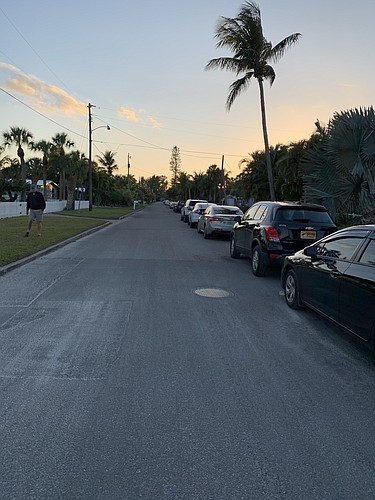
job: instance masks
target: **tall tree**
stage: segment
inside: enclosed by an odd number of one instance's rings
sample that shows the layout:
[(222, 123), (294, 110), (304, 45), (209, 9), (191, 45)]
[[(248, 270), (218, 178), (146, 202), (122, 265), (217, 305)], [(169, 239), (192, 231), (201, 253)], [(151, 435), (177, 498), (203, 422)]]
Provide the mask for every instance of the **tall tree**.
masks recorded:
[(39, 157), (33, 157), (28, 159), (26, 163), (27, 171), (27, 175), (30, 180), (31, 178), (32, 184), (37, 184), (37, 182), (41, 177), (43, 174), (43, 163), (41, 158)]
[(109, 150), (106, 150), (101, 156), (99, 155), (95, 156), (98, 160), (99, 164), (106, 168), (108, 175), (112, 176), (114, 171), (119, 169), (118, 168), (118, 164), (117, 166), (114, 156), (115, 157), (116, 153)]
[(69, 139), (66, 133), (62, 132), (63, 133), (57, 133), (52, 137), (52, 141), (54, 153), (53, 158), (53, 162), (59, 170), (59, 175), (60, 179), (59, 184), (59, 198), (61, 202), (65, 197), (65, 174), (64, 170), (65, 164), (65, 158), (66, 150), (75, 146), (74, 142)]
[(66, 177), (67, 193), (67, 199), (66, 210), (74, 210), (75, 191), (77, 184), (81, 184), (87, 176), (88, 172), (88, 160), (85, 155), (81, 153), (77, 150), (78, 151), (73, 151), (68, 154), (64, 156), (65, 163), (65, 167), (64, 169)]
[(191, 177), (188, 173), (184, 172), (180, 172), (178, 176), (178, 191), (182, 198), (183, 199), (185, 200), (191, 197), (191, 189), (192, 185), (191, 181)]
[(272, 165), (268, 137), (263, 80), (269, 80), (271, 87), (276, 77), (274, 69), (268, 62), (277, 62), (291, 45), (295, 44), (300, 37), (301, 33), (295, 33), (285, 38), (275, 46), (264, 37), (260, 9), (255, 2), (248, 1), (243, 4), (236, 18), (221, 17), (214, 36), (218, 39), (217, 48), (226, 47), (233, 53), (233, 57), (223, 57), (210, 60), (206, 66), (208, 70), (218, 68), (235, 72), (237, 76), (242, 75), (239, 79), (235, 80), (230, 86), (226, 106), (229, 111), (238, 95), (247, 89), (253, 77), (258, 81), (260, 96), (260, 102), (263, 134), (265, 149), (269, 189), (271, 200), (276, 199), (273, 181)]
[(216, 203), (218, 200), (218, 196), (220, 188), (222, 181), (222, 172), (220, 168), (216, 165), (211, 165), (207, 170), (206, 174), (207, 176), (209, 189), (208, 194), (208, 199)]
[(181, 163), (182, 163), (180, 155), (180, 151), (178, 147), (174, 146), (172, 150), (170, 162), (170, 170), (172, 174), (171, 183), (172, 187), (175, 187), (178, 181), (178, 178), (181, 171)]
[(47, 178), (47, 171), (49, 160), (53, 150), (53, 144), (45, 140), (41, 140), (36, 142), (32, 142), (31, 147), (34, 151), (38, 151), (43, 153), (42, 163), (43, 165), (43, 174), (42, 172), (43, 180), (43, 185), (44, 197), (47, 198), (47, 188), (46, 184)]
[(8, 147), (13, 146), (17, 146), (17, 154), (20, 160), (21, 170), (21, 179), (24, 186), (22, 192), (22, 201), (25, 201), (26, 197), (25, 189), (26, 181), (26, 169), (25, 154), (24, 150), (22, 146), (29, 146), (33, 138), (33, 134), (29, 130), (25, 128), (15, 127), (11, 127), (8, 131), (4, 132), (3, 135), (4, 146)]

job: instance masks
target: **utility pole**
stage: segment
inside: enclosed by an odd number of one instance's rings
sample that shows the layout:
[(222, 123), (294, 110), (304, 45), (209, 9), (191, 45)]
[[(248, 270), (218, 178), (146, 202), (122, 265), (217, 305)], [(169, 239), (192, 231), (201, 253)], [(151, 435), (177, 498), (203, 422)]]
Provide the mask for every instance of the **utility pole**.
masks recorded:
[(224, 168), (224, 155), (222, 155), (221, 172), (221, 181), (222, 193), (222, 197), (223, 201), (226, 195), (225, 190), (225, 185)]
[(131, 157), (129, 153), (128, 154), (128, 190), (130, 190), (130, 161)]
[(88, 178), (89, 184), (89, 211), (92, 211), (93, 199), (93, 188), (92, 175), (93, 171), (92, 164), (92, 132), (100, 128), (106, 128), (107, 130), (111, 130), (109, 125), (104, 126), (104, 125), (96, 127), (97, 128), (92, 129), (92, 116), (91, 109), (96, 106), (90, 103), (89, 102), (88, 106), (89, 123), (88, 121), (89, 137), (89, 171), (88, 175), (89, 179)]
[(92, 189), (92, 119), (91, 108), (95, 106), (90, 103), (88, 104), (89, 122), (88, 124), (89, 128), (89, 180), (89, 188), (88, 186), (89, 192), (89, 211), (92, 211), (92, 194), (93, 196)]

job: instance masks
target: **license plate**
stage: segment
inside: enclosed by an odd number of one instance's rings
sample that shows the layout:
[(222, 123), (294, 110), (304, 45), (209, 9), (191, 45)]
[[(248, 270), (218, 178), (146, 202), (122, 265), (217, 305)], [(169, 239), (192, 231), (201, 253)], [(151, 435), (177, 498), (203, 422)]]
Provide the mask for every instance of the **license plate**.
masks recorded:
[(316, 239), (316, 231), (306, 230), (302, 230), (301, 233), (301, 239)]

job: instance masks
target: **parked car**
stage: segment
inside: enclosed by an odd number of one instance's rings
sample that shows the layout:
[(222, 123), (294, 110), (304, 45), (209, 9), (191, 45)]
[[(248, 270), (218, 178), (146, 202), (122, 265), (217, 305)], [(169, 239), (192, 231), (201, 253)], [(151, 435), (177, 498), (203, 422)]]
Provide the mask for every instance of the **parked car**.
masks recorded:
[(196, 227), (200, 217), (202, 215), (209, 204), (208, 202), (203, 203), (199, 202), (194, 205), (193, 209), (189, 212), (188, 219), (188, 224), (190, 228), (192, 228)]
[(205, 238), (207, 239), (216, 234), (229, 235), (236, 220), (236, 217), (241, 217), (243, 213), (240, 208), (235, 206), (223, 205), (217, 205), (213, 204), (208, 206), (200, 217), (197, 226), (198, 233), (203, 232)]
[(173, 209), (174, 212), (179, 213), (181, 212), (181, 208), (183, 207), (185, 202), (183, 201), (178, 201), (176, 205)]
[(291, 256), (286, 257), (282, 268), (281, 281), (285, 294), (285, 299), (288, 306), (295, 309), (307, 306), (341, 326), (344, 330), (361, 338), (375, 349), (375, 225), (365, 225), (345, 228), (307, 247)]
[(271, 266), (281, 266), (286, 256), (294, 253), (325, 236), (334, 232), (337, 228), (328, 211), (324, 206), (313, 204), (304, 204), (297, 202), (280, 202), (262, 201), (254, 204), (247, 210), (242, 218), (238, 220), (231, 231), (230, 240), (230, 254), (232, 258), (239, 258), (242, 254), (251, 258), (252, 268), (254, 276), (263, 276), (266, 272), (267, 268)]
[(190, 212), (193, 208), (195, 204), (200, 202), (205, 203), (207, 203), (207, 200), (193, 199), (187, 199), (183, 207), (181, 209), (181, 221), (188, 222), (188, 217)]

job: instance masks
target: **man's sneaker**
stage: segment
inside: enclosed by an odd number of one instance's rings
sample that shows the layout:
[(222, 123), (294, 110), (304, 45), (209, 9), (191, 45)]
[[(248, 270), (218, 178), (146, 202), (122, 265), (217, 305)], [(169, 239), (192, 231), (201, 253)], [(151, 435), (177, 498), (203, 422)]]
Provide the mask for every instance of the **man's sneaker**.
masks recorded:
[(42, 237), (41, 236), (40, 232), (39, 234), (37, 234), (38, 237)]
[(29, 231), (27, 231), (24, 236), (27, 237), (29, 236)]

